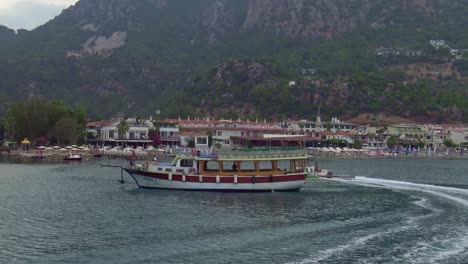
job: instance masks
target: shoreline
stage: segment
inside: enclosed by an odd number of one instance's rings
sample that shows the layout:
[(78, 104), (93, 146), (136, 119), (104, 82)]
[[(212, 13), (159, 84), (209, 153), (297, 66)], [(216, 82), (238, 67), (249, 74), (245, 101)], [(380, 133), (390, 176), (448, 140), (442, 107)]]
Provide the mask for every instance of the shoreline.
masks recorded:
[[(344, 160), (355, 159), (369, 160), (376, 159), (393, 159), (424, 160), (428, 159), (439, 160), (459, 160), (468, 159), (468, 155), (466, 152), (463, 156), (459, 155), (447, 155), (444, 153), (439, 153), (436, 155), (360, 155), (310, 155), (309, 160), (324, 159), (340, 159)], [(25, 162), (35, 162), (39, 163), (43, 162), (48, 163), (65, 164), (70, 162), (62, 159), (69, 154), (59, 153), (45, 153), (43, 157), (36, 157), (41, 153), (24, 151), (12, 151), (9, 155), (6, 151), (0, 152), (0, 158), (3, 160), (7, 160)], [(103, 154), (98, 151), (91, 151), (87, 153), (79, 153), (83, 158), (82, 162), (85, 162), (93, 160), (128, 160), (132, 155), (124, 154), (108, 154), (110, 153)], [(152, 157), (155, 155), (147, 153), (135, 156), (136, 161), (153, 161)], [(158, 157), (164, 159), (170, 156), (163, 155)]]

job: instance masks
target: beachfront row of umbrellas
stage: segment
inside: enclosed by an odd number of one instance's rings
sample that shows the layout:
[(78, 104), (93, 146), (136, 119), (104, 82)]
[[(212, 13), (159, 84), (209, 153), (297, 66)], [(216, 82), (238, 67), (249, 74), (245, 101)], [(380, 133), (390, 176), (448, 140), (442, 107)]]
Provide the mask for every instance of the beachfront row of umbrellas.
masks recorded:
[(78, 153), (86, 155), (92, 155), (99, 154), (110, 157), (128, 157), (134, 155), (138, 157), (153, 156), (158, 156), (168, 151), (150, 146), (146, 148), (141, 147), (133, 148), (128, 147), (124, 148), (120, 147), (116, 147), (112, 148), (107, 146), (103, 147), (91, 147), (83, 146), (72, 145), (64, 147), (55, 146), (51, 147), (41, 146), (37, 148), (37, 151), (40, 151), (42, 154), (47, 156), (52, 155), (60, 155), (68, 153)]
[(51, 151), (88, 151), (92, 150), (85, 146), (70, 145), (72, 146), (61, 147), (57, 146), (50, 147), (42, 146), (41, 146), (37, 148), (38, 150)]
[(307, 149), (312, 150), (324, 152), (339, 152), (337, 153), (344, 152), (367, 152), (370, 150), (362, 149), (347, 148), (345, 147), (342, 148), (338, 147), (335, 148), (331, 147), (325, 147), (319, 148), (319, 147), (317, 148), (309, 148)]
[(134, 151), (136, 155), (142, 155), (153, 154), (158, 152), (161, 153), (166, 152), (165, 150), (156, 148), (150, 146), (146, 148), (140, 147), (134, 148), (126, 147), (128, 148), (113, 147), (115, 148), (105, 147), (98, 149), (98, 150), (100, 154), (109, 155), (128, 155), (133, 153)]
[(369, 150), (365, 149), (345, 148), (347, 147), (342, 148), (336, 147), (337, 148), (329, 147), (318, 147), (314, 148), (308, 148), (308, 154), (313, 155), (334, 156), (370, 156), (383, 155), (387, 154), (385, 153), (381, 150)]

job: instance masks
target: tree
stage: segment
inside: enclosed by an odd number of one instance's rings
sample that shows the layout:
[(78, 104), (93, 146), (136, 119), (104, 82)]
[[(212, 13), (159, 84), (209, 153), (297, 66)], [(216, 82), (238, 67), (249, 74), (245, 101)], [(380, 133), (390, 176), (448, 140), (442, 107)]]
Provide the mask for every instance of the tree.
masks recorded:
[(352, 147), (355, 149), (362, 149), (362, 144), (361, 140), (357, 139), (353, 141)]
[(208, 134), (208, 147), (212, 148), (211, 147), (213, 143), (213, 135), (212, 131), (209, 131)]
[(387, 146), (391, 149), (392, 149), (396, 146), (398, 145), (398, 140), (396, 136), (393, 135), (391, 136), (387, 139)]
[(191, 139), (188, 141), (187, 147), (190, 148), (195, 148), (195, 140), (193, 138), (189, 138)]
[(455, 145), (453, 141), (451, 141), (453, 140), (449, 138), (444, 140), (443, 139), (443, 144), (448, 148), (454, 147)]
[(0, 118), (0, 142), (4, 141), (5, 140), (7, 139), (5, 138), (4, 137), (6, 129), (6, 120), (4, 118)]
[[(37, 97), (30, 97), (27, 101), (17, 103), (8, 108), (6, 119), (6, 127), (9, 138), (19, 141), (26, 137), (32, 141), (45, 136), (50, 141), (57, 140), (59, 137), (61, 142), (65, 138), (74, 142), (79, 136), (83, 134), (86, 122), (86, 113), (80, 109), (74, 109), (67, 106), (58, 100), (54, 100), (49, 102), (43, 98)], [(62, 127), (64, 122), (72, 126), (69, 128), (77, 130), (75, 131), (68, 130), (68, 135), (63, 134), (65, 128)], [(58, 123), (62, 120), (61, 124)]]
[(58, 121), (53, 128), (49, 133), (49, 135), (55, 138), (57, 142), (58, 145), (63, 144), (75, 144), (81, 134), (80, 126), (76, 120), (72, 118), (63, 118)]
[(336, 138), (333, 138), (328, 140), (330, 144), (334, 147), (338, 147), (339, 146), (341, 141), (340, 140)]
[(121, 140), (123, 146), (123, 143), (125, 136), (129, 129), (130, 128), (128, 123), (124, 118), (123, 121), (122, 119), (118, 125), (117, 124), (117, 129), (119, 137)]
[(426, 146), (426, 142), (422, 141), (423, 140), (418, 139), (418, 143), (417, 141), (416, 146), (420, 149), (425, 147)]

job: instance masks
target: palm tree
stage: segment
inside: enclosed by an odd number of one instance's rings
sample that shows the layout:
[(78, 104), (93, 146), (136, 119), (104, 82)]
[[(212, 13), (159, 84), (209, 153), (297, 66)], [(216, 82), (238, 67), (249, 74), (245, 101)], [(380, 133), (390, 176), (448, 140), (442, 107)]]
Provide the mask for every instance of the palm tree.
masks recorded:
[(129, 125), (127, 121), (125, 120), (121, 120), (119, 124), (117, 125), (117, 129), (119, 137), (122, 141), (122, 147), (123, 145), (123, 141), (125, 137), (125, 136), (129, 129)]

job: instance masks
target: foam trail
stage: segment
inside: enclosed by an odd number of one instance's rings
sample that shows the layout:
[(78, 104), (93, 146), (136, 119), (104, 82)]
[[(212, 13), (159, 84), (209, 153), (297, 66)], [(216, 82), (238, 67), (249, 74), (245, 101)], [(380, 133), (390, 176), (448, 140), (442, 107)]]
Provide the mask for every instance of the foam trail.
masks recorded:
[[(405, 254), (400, 258), (398, 262), (404, 263), (410, 260), (415, 260), (419, 263), (438, 264), (448, 259), (459, 257), (464, 257), (460, 255), (466, 254), (468, 246), (468, 232), (465, 230), (457, 230), (450, 238), (442, 239), (439, 237), (434, 237), (433, 241), (419, 242), (417, 243), (413, 250)], [(460, 261), (455, 263), (461, 263)]]
[(414, 221), (408, 221), (409, 225), (393, 228), (389, 230), (372, 234), (354, 239), (350, 243), (342, 245), (337, 246), (334, 248), (323, 250), (318, 252), (317, 256), (313, 256), (303, 260), (299, 262), (291, 262), (286, 264), (300, 264), (319, 263), (325, 260), (330, 258), (334, 255), (367, 244), (369, 241), (379, 237), (386, 236), (395, 233), (402, 232), (406, 230), (410, 229), (415, 226), (410, 222)]
[(390, 180), (372, 178), (360, 176), (356, 176), (354, 181), (339, 181), (364, 186), (385, 188), (393, 190), (413, 191), (417, 191), (426, 193), (446, 199), (455, 202), (468, 208), (468, 190), (464, 189), (426, 184), (422, 184), (409, 182)]

